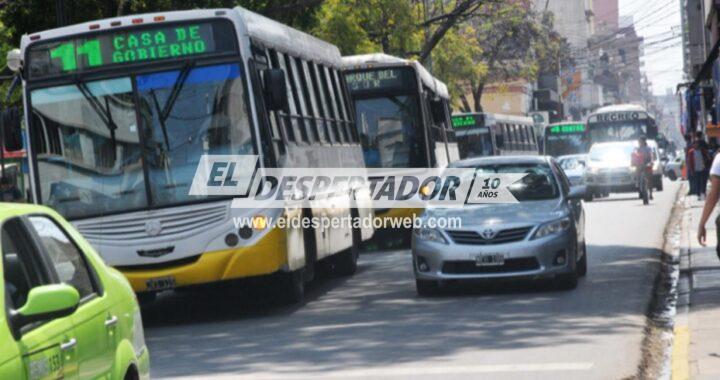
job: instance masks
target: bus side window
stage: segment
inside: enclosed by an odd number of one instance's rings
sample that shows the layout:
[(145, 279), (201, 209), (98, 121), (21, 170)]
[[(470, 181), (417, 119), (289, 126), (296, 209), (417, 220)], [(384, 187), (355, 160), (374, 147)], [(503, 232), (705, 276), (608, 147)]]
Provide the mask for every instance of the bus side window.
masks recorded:
[(340, 121), (342, 118), (340, 114), (339, 106), (336, 101), (335, 94), (328, 68), (325, 66), (320, 66), (320, 75), (325, 85), (328, 96), (328, 100), (332, 117), (331, 126), (339, 144), (347, 142), (341, 131), (341, 123)]
[(494, 142), (495, 148), (500, 151), (498, 152), (493, 152), (498, 155), (502, 153), (502, 152), (505, 148), (505, 141), (504, 134), (503, 130), (501, 126), (493, 126), (491, 129), (492, 132), (494, 137)]
[(333, 144), (337, 143), (341, 143), (336, 127), (334, 124), (335, 114), (331, 95), (327, 86), (328, 84), (324, 74), (324, 67), (318, 64), (314, 64), (315, 72), (319, 90), (322, 96), (322, 101), (325, 117), (325, 124), (327, 127), (329, 137), (329, 141)]
[(313, 82), (310, 76), (307, 61), (300, 59), (296, 59), (298, 74), (301, 80), (303, 93), (307, 102), (308, 112), (307, 116), (310, 118), (309, 123), (313, 138), (315, 141), (326, 142), (325, 136), (322, 132), (322, 118), (319, 112), (318, 100), (316, 96), (316, 92), (314, 88)]
[(306, 101), (297, 69), (295, 56), (285, 55), (285, 62), (287, 70), (287, 74), (291, 84), (294, 100), (295, 98), (295, 108), (296, 112), (292, 115), (293, 121), (293, 125), (296, 126), (299, 131), (299, 136), (303, 142), (310, 142), (309, 133), (310, 126), (308, 121), (306, 118), (309, 114), (307, 110)]
[(329, 73), (331, 81), (334, 87), (335, 96), (340, 112), (341, 119), (338, 123), (346, 142), (351, 143), (356, 142), (354, 137), (353, 130), (354, 130), (351, 116), (347, 104), (345, 94), (347, 94), (338, 75), (337, 70), (333, 69), (329, 69)]
[(298, 115), (296, 108), (296, 101), (293, 92), (293, 87), (288, 69), (286, 65), (285, 54), (278, 52), (274, 52), (277, 56), (278, 67), (284, 71), (285, 73), (286, 82), (288, 98), (288, 113), (283, 112), (282, 117), (284, 124), (286, 133), (289, 141), (298, 142), (297, 137), (300, 135), (297, 120), (292, 115)]
[(327, 102), (323, 88), (320, 81), (317, 69), (317, 65), (313, 62), (308, 61), (307, 64), (310, 77), (317, 101), (319, 116), (321, 120), (320, 123), (319, 128), (321, 132), (321, 136), (325, 136), (323, 140), (331, 144), (334, 141), (330, 131), (328, 119), (329, 119)]

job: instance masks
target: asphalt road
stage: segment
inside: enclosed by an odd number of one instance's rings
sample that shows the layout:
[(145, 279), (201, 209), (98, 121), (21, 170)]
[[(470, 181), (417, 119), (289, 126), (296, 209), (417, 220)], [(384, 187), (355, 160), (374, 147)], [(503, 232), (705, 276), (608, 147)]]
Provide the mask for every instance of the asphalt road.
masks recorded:
[(358, 274), (348, 279), (323, 279), (312, 284), (306, 303), (292, 308), (274, 304), (262, 290), (263, 284), (234, 285), (227, 288), (164, 295), (144, 311), (153, 378), (208, 377), (212, 375), (230, 379), (423, 378), (560, 379), (619, 379), (634, 375), (640, 360), (646, 309), (658, 263), (658, 250), (662, 243), (662, 233), (678, 189), (678, 183), (666, 182), (666, 188), (649, 207), (629, 193), (586, 204), (589, 272), (574, 291), (557, 291), (548, 283), (495, 284), (455, 287), (437, 299), (416, 297), (409, 251), (378, 252), (362, 255)]

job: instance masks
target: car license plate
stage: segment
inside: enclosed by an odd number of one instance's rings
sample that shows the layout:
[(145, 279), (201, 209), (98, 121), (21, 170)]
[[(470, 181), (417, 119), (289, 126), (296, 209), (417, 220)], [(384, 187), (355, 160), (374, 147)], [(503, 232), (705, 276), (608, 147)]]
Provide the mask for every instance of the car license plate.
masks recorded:
[(176, 283), (175, 278), (171, 276), (156, 278), (150, 279), (146, 281), (147, 290), (152, 291), (156, 291), (172, 289), (176, 287)]
[(475, 260), (476, 266), (500, 266), (504, 265), (505, 259), (505, 255), (501, 253), (495, 253), (491, 254), (483, 254), (475, 256)]

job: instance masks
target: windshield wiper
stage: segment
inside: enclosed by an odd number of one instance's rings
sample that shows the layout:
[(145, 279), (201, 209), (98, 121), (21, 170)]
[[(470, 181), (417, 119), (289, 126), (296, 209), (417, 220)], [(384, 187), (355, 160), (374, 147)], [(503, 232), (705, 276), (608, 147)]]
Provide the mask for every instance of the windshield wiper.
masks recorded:
[(109, 131), (111, 140), (113, 147), (113, 156), (116, 149), (116, 134), (117, 126), (113, 119), (111, 112), (110, 111), (109, 100), (106, 96), (104, 108), (98, 97), (93, 94), (92, 93), (85, 82), (77, 76), (75, 79), (75, 85), (97, 115), (105, 125)]
[(161, 123), (164, 125), (165, 122), (169, 116), (182, 89), (190, 73), (195, 65), (195, 61), (191, 60), (188, 60), (183, 67), (180, 72), (172, 88), (168, 98), (163, 108), (160, 112)]

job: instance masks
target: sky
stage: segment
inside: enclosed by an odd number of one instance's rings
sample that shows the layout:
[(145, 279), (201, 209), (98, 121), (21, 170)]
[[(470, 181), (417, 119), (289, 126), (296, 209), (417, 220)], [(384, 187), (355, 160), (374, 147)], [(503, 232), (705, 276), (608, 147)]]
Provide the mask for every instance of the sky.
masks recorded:
[(681, 21), (679, 0), (619, 0), (620, 12), (621, 17), (631, 15), (634, 19), (637, 33), (645, 38), (645, 54), (642, 60), (644, 64), (643, 70), (652, 83), (653, 91), (656, 95), (665, 95), (667, 87), (674, 89), (678, 83), (684, 82), (683, 73), (683, 63), (680, 28)]

